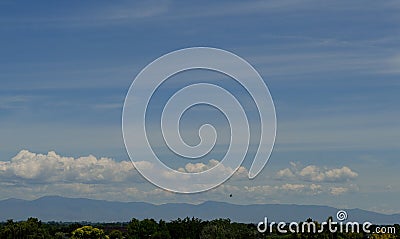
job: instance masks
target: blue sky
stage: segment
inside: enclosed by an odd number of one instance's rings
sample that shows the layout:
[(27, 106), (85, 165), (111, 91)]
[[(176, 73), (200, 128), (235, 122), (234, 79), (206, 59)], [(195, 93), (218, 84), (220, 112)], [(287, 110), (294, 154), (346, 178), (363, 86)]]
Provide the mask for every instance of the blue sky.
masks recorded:
[[(399, 175), (400, 165), (398, 161), (400, 128), (399, 120), (400, 60), (399, 3), (395, 1), (340, 1), (283, 1), (219, 2), (178, 2), (164, 1), (136, 3), (128, 1), (113, 2), (101, 1), (36, 2), (24, 1), (0, 1), (0, 10), (0, 133), (1, 181), (0, 198), (16, 197), (29, 198), (55, 194), (116, 200), (138, 200), (159, 203), (171, 201), (199, 202), (206, 200), (227, 200), (226, 193), (233, 192), (236, 196), (231, 201), (235, 203), (265, 203), (326, 204), (339, 207), (355, 207), (384, 212), (400, 212), (398, 201), (400, 194)], [(81, 157), (95, 155), (94, 167), (99, 164), (117, 170), (119, 163), (129, 160), (124, 149), (121, 131), (121, 114), (124, 98), (132, 81), (142, 68), (155, 59), (170, 51), (193, 46), (210, 46), (228, 50), (242, 57), (255, 67), (267, 83), (274, 100), (278, 119), (278, 136), (271, 159), (261, 175), (252, 181), (237, 176), (216, 190), (202, 194), (189, 196), (170, 194), (159, 190), (135, 174), (120, 180), (115, 180), (113, 171), (101, 171), (105, 179), (99, 180), (92, 174), (75, 181), (69, 176), (49, 180), (40, 173), (47, 161), (65, 162), (65, 157), (73, 157), (75, 164), (82, 163)], [(37, 174), (30, 174), (24, 168), (37, 168)], [(101, 157), (109, 158), (103, 164), (98, 162)], [(52, 156), (48, 151), (55, 151), (59, 157)]]

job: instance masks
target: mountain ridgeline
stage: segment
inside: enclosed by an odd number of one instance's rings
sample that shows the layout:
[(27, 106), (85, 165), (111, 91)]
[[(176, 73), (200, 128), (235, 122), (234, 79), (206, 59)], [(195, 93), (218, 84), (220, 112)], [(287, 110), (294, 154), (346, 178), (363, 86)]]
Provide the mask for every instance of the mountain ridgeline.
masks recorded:
[[(204, 220), (211, 220), (219, 218), (228, 218), (233, 221), (247, 223), (257, 223), (267, 217), (269, 221), (281, 222), (302, 221), (308, 218), (320, 221), (325, 221), (330, 215), (336, 220), (336, 214), (339, 209), (327, 206), (305, 205), (275, 204), (238, 205), (222, 202), (216, 202), (210, 201), (199, 204), (174, 203), (170, 203), (159, 205), (141, 202), (118, 202), (78, 198), (67, 198), (55, 196), (47, 196), (32, 201), (16, 199), (9, 199), (0, 201), (0, 221), (5, 221), (8, 219), (21, 220), (25, 220), (29, 217), (36, 217), (43, 221), (58, 221), (71, 222), (75, 221), (102, 222), (125, 222), (129, 221), (133, 218), (141, 219), (150, 218), (157, 220), (161, 219), (167, 221), (179, 218), (192, 217), (198, 218)], [(363, 222), (368, 221), (375, 224), (394, 224), (400, 222), (400, 214), (395, 214), (389, 215), (358, 209), (348, 209), (347, 211), (349, 221)]]

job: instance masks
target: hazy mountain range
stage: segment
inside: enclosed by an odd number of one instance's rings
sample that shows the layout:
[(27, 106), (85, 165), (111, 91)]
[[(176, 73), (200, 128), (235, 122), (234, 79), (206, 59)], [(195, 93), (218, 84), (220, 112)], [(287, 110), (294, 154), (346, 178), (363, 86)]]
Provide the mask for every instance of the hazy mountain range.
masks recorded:
[[(257, 223), (267, 217), (269, 221), (283, 221), (287, 222), (296, 221), (303, 221), (309, 218), (320, 221), (326, 220), (331, 215), (335, 220), (338, 209), (327, 206), (304, 205), (272, 204), (238, 205), (228, 203), (211, 201), (202, 203), (197, 205), (182, 203), (170, 203), (159, 205), (141, 202), (117, 202), (79, 198), (67, 198), (55, 196), (47, 196), (32, 201), (17, 199), (9, 199), (0, 201), (0, 221), (4, 221), (8, 219), (20, 220), (24, 220), (30, 217), (36, 217), (43, 221), (62, 221), (121, 222), (129, 221), (133, 217), (140, 219), (149, 218), (168, 220), (187, 217), (195, 217), (207, 220), (218, 218), (229, 218), (233, 221)], [(378, 224), (394, 224), (400, 222), (400, 214), (395, 214), (389, 215), (358, 209), (347, 209), (348, 221), (356, 221), (361, 223), (367, 221)]]

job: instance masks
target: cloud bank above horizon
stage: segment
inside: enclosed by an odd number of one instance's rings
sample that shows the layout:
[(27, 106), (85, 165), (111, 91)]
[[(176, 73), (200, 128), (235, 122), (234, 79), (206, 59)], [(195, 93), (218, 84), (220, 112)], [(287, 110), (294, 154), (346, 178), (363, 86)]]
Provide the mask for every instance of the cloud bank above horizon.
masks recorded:
[[(135, 169), (131, 161), (116, 161), (110, 158), (102, 157), (98, 158), (92, 155), (77, 158), (58, 155), (55, 151), (50, 151), (46, 154), (34, 153), (27, 150), (22, 150), (9, 161), (0, 161), (0, 178), (3, 189), (0, 194), (0, 198), (16, 197), (14, 191), (18, 188), (18, 196), (24, 199), (30, 199), (48, 195), (54, 195), (92, 198), (110, 200), (133, 201), (144, 200), (156, 203), (162, 198), (167, 198), (167, 201), (176, 202), (182, 201), (195, 202), (210, 200), (220, 200), (228, 194), (234, 194), (238, 198), (246, 198), (250, 192), (252, 197), (259, 198), (259, 203), (268, 203), (267, 199), (262, 200), (263, 195), (273, 196), (286, 195), (317, 195), (321, 194), (332, 195), (338, 195), (358, 190), (356, 184), (346, 184), (355, 180), (358, 174), (348, 167), (336, 168), (320, 168), (314, 165), (306, 166), (298, 170), (294, 162), (291, 169), (287, 168), (278, 171), (275, 180), (263, 177), (253, 181), (247, 179), (248, 169), (242, 166), (237, 170), (233, 177), (224, 184), (201, 195), (185, 195), (172, 193), (155, 187), (144, 179)], [(200, 172), (213, 167), (219, 163), (217, 160), (210, 160), (208, 164), (200, 163), (187, 163), (185, 167), (177, 169), (182, 172), (193, 173)], [(292, 183), (286, 180), (296, 179)], [(295, 177), (300, 177), (300, 181)]]

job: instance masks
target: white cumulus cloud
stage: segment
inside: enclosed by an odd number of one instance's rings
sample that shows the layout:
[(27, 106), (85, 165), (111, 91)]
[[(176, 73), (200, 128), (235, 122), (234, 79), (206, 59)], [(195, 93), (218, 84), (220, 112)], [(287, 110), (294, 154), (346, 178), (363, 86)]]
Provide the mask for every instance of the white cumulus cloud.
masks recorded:
[[(190, 163), (186, 164), (184, 168), (180, 168), (177, 170), (181, 172), (192, 173), (197, 173), (205, 171), (212, 168), (216, 166), (220, 163), (218, 160), (212, 159), (206, 164), (202, 163)], [(237, 170), (234, 175), (236, 176), (243, 177), (247, 177), (248, 173), (248, 171), (245, 167), (241, 166), (237, 169)], [(221, 170), (225, 171), (220, 173), (230, 173), (235, 169), (233, 169), (222, 164)]]
[(46, 154), (39, 154), (33, 153), (27, 150), (22, 150), (14, 157), (10, 161), (0, 162), (0, 178), (8, 180), (30, 180), (36, 182), (77, 182), (81, 183), (96, 182), (118, 182), (126, 180), (136, 174), (133, 165), (130, 161), (124, 161), (118, 162), (109, 158), (97, 158), (92, 155), (77, 158), (60, 156), (52, 150)]
[(278, 179), (287, 179), (295, 177), (300, 180), (304, 181), (313, 182), (344, 182), (352, 180), (358, 177), (358, 173), (346, 166), (339, 168), (334, 168), (330, 169), (326, 167), (322, 168), (315, 165), (309, 165), (299, 169), (299, 168), (295, 167), (282, 169), (283, 170), (278, 171), (276, 175)]

